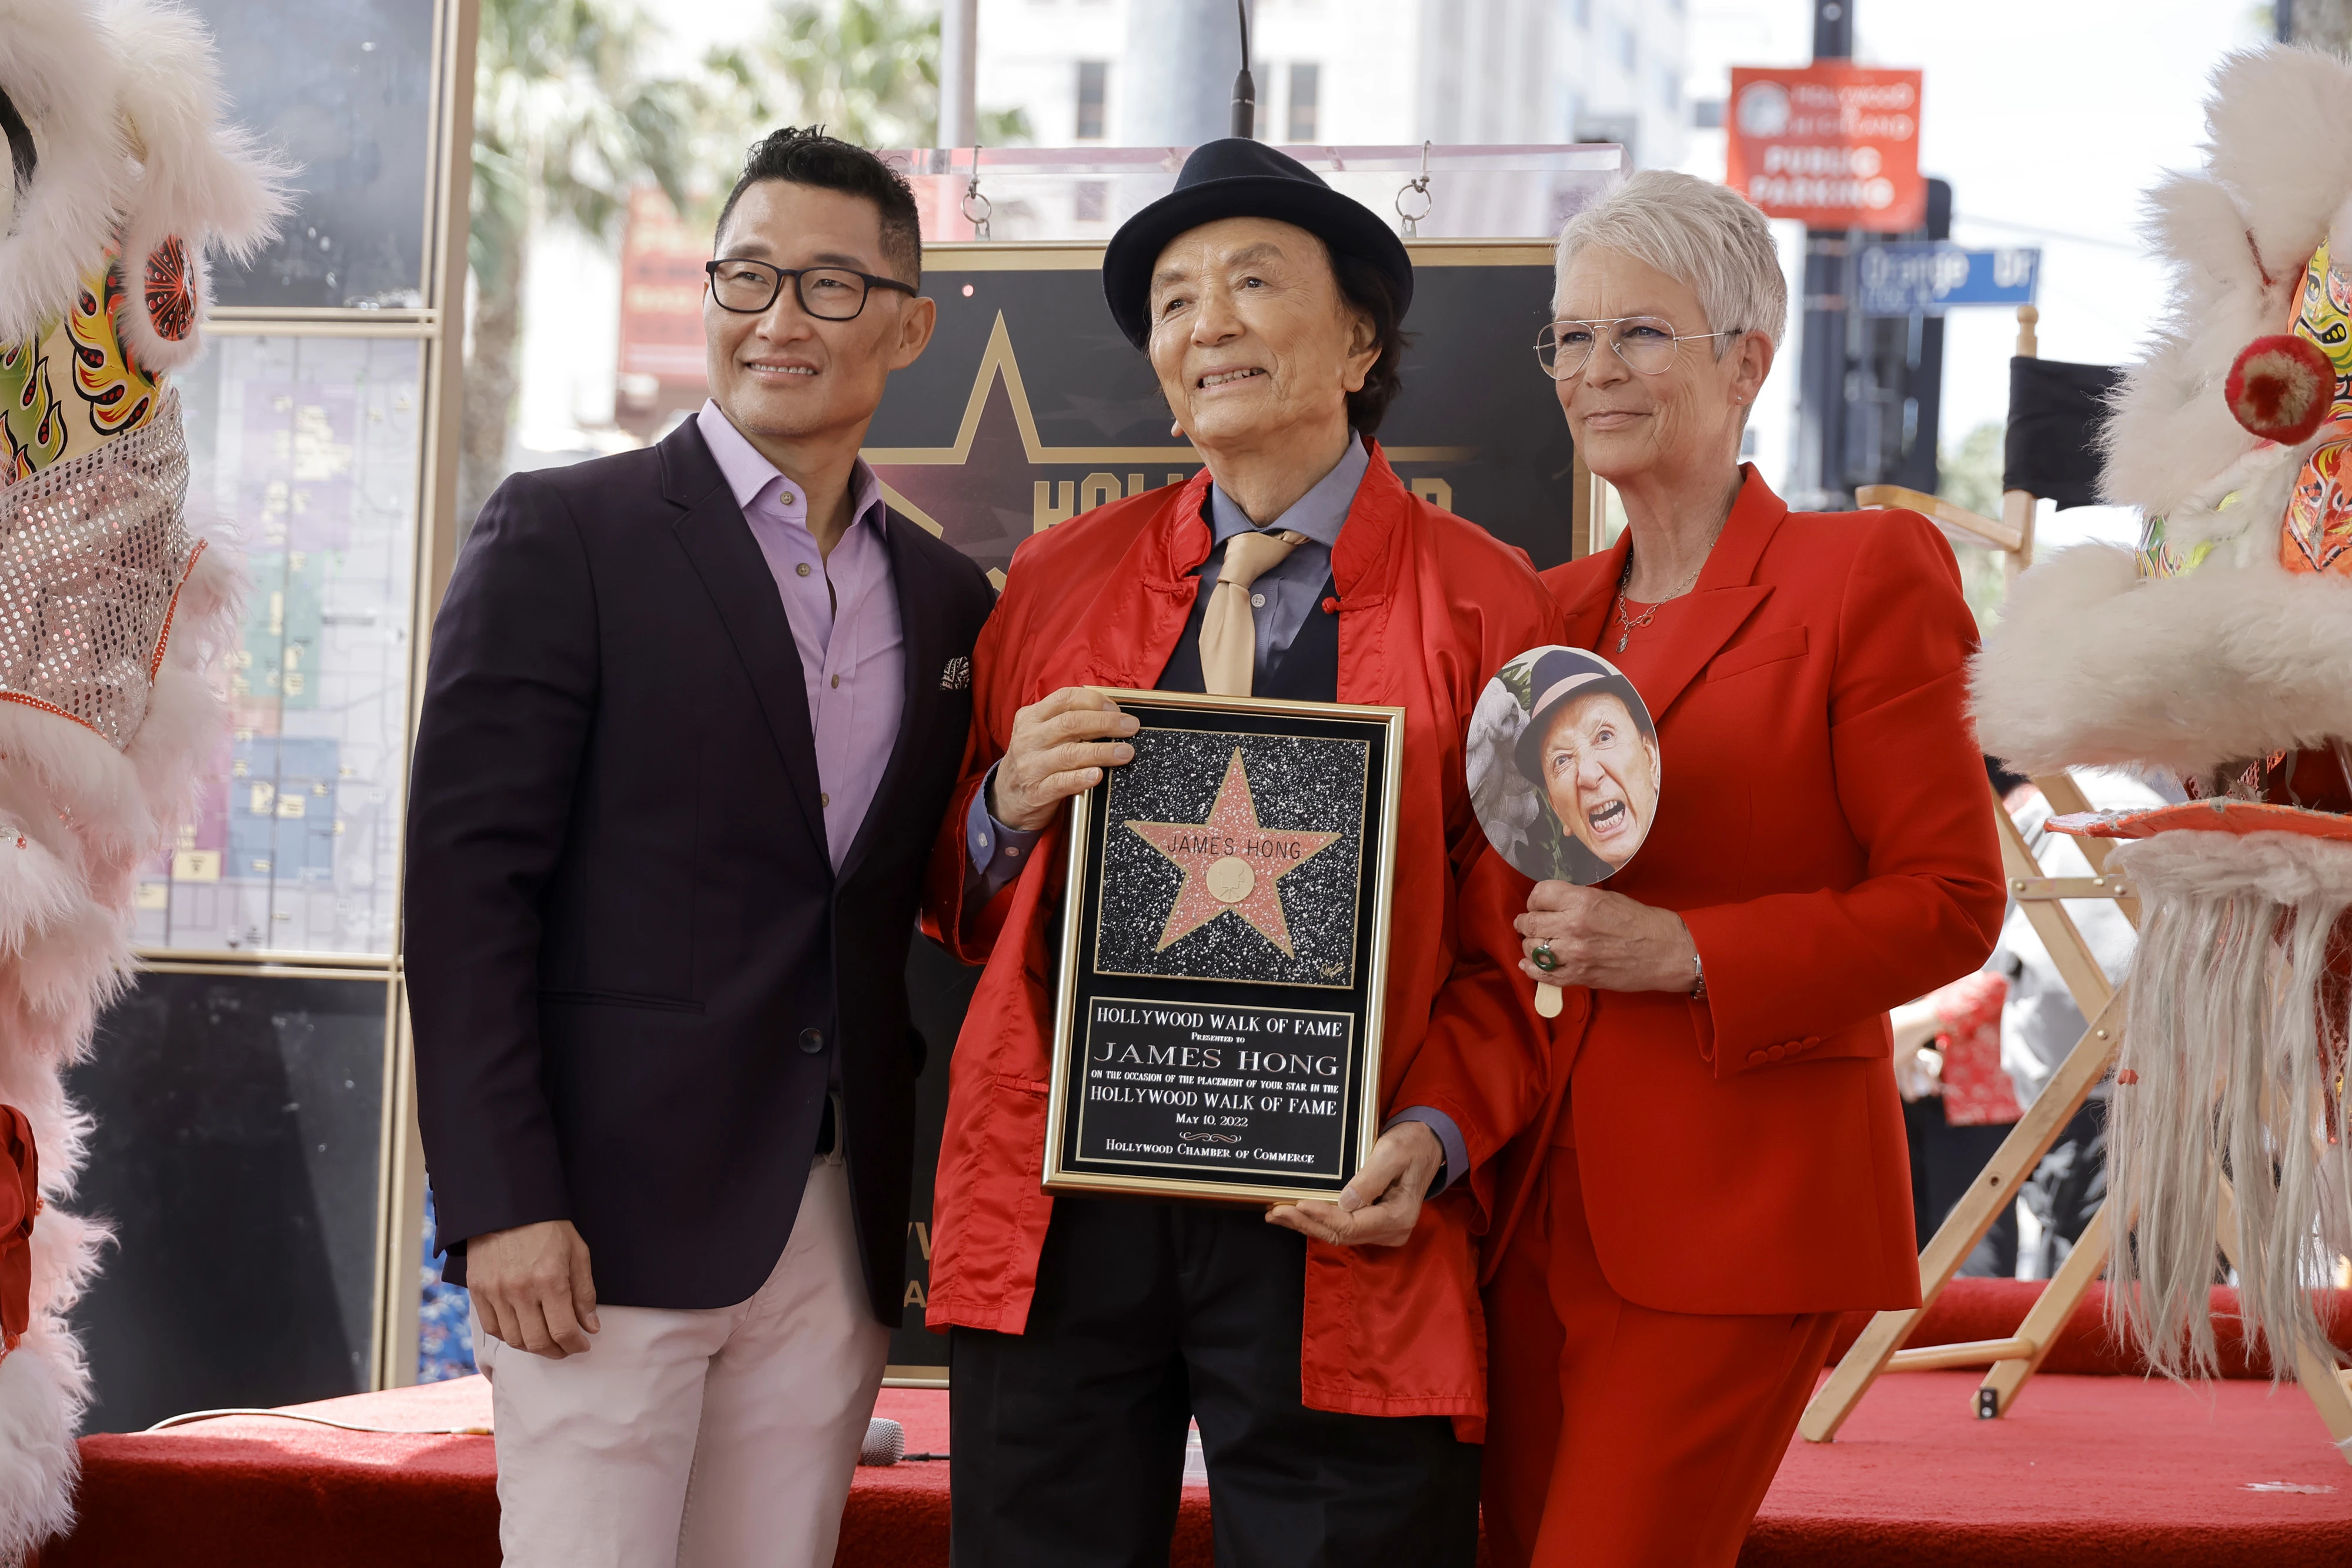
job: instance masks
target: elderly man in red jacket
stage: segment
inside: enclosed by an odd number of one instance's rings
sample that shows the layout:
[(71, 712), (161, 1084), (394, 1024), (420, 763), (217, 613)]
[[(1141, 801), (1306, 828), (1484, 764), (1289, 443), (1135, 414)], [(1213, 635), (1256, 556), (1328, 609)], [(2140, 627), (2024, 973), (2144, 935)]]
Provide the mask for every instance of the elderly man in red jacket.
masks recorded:
[[(1496, 667), (1547, 635), (1555, 612), (1523, 554), (1407, 492), (1371, 438), (1395, 392), (1412, 264), (1387, 227), (1287, 156), (1238, 139), (1196, 150), (1171, 194), (1126, 223), (1106, 253), (1104, 281), (1114, 318), (1150, 360), (1173, 414), (1208, 465), (1193, 481), (1105, 506), (1024, 543), (975, 654), (975, 706), (960, 796), (933, 855), (926, 915), (934, 935), (985, 970), (956, 1049), (938, 1184), (929, 1323), (952, 1333), (953, 1552), (961, 1568), (1164, 1562), (1176, 1516), (1188, 1423), (1201, 1427), (1222, 1564), (1472, 1563), (1485, 1363), (1471, 1239), (1482, 1218), (1475, 1170), (1540, 1092), (1538, 1031), (1512, 924), (1530, 885), (1489, 852), (1467, 800), (1462, 747), (1472, 705)], [(1066, 800), (1130, 758), (1135, 722), (1093, 687), (1130, 687), (1397, 706), (1407, 711), (1381, 1092), (1390, 1124), (1341, 1200), (1252, 1210), (1207, 1204), (1049, 1197), (1041, 1189), (1053, 1001), (1048, 988)]]

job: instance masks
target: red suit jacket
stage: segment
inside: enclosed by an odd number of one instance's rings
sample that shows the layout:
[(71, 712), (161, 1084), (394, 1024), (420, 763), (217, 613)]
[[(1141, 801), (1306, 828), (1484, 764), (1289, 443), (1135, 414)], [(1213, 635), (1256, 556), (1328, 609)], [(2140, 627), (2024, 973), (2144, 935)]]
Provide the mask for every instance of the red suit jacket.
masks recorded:
[[(974, 709), (961, 782), (932, 853), (925, 927), (964, 961), (987, 965), (951, 1059), (950, 1100), (937, 1177), (929, 1325), (1023, 1332), (1054, 1201), (1041, 1191), (1053, 980), (1045, 936), (1065, 874), (1062, 818), (1016, 881), (966, 923), (962, 821), (972, 793), (1005, 747), (1015, 710), (1066, 685), (1153, 687), (1184, 628), (1213, 541), (1202, 515), (1206, 473), (1183, 485), (1111, 503), (1024, 541), (974, 653)], [(1532, 884), (1489, 852), (1467, 800), (1463, 747), (1469, 714), (1486, 681), (1507, 658), (1549, 638), (1558, 613), (1521, 552), (1408, 493), (1376, 447), (1331, 560), (1339, 600), (1339, 702), (1403, 706), (1407, 713), (1382, 1071), (1385, 1105), (1433, 1104), (1465, 1119), (1472, 1105), (1541, 1103), (1544, 1050), (1511, 924)], [(1452, 1416), (1467, 1437), (1484, 1427), (1484, 1335), (1475, 1278), (1472, 1194), (1462, 1189), (1431, 1203), (1409, 1244), (1393, 1249), (1308, 1246), (1301, 1377), (1303, 1399), (1315, 1408), (1374, 1415)]]
[[(1629, 543), (1545, 574), (1566, 618), (1560, 641), (1620, 662), (1658, 721), (1663, 785), (1650, 836), (1610, 889), (1683, 915), (1703, 960), (1708, 998), (1570, 990), (1555, 1028), (1550, 1103), (1504, 1163), (1505, 1218), (1486, 1249), (1496, 1259), (1541, 1158), (1576, 1158), (1597, 1260), (1618, 1294), (1651, 1309), (1689, 1313), (1772, 1314), (1917, 1305), (1920, 1296), (1905, 1139), (1885, 1012), (1979, 967), (1995, 945), (2005, 897), (1982, 762), (1963, 714), (1964, 667), (1978, 641), (1948, 544), (1913, 512), (1790, 513), (1749, 466), (1727, 527), (1688, 599), (1621, 655), (1607, 620)], [(1563, 1097), (1572, 1124), (1573, 1150), (1553, 1145)]]

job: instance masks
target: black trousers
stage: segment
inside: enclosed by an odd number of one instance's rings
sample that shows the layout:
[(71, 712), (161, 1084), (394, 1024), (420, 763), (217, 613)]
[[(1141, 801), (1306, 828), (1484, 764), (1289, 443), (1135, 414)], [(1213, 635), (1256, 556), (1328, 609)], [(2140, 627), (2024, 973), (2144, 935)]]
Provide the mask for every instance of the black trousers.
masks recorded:
[(2021, 1197), (2042, 1228), (2034, 1262), (2036, 1279), (2053, 1278), (2106, 1198), (2105, 1101), (2094, 1099), (2078, 1109), (2022, 1187)]
[(1384, 1417), (1312, 1411), (1301, 1405), (1298, 1376), (1306, 1244), (1298, 1234), (1266, 1224), (1260, 1210), (1066, 1197), (1056, 1200), (1025, 1334), (955, 1329), (951, 1339), (952, 1565), (966, 1568), (1165, 1568), (1177, 1517), (1189, 1424), (1197, 1419), (1207, 1464), (1218, 1568), (1330, 1568), (1410, 1563), (1415, 1568), (1472, 1568), (1476, 1548), (1479, 1448), (1456, 1441), (1446, 1417)]
[[(1928, 1095), (1904, 1106), (1911, 1167), (1915, 1218), (1921, 1251), (1955, 1206), (1969, 1192), (2011, 1129), (2011, 1124), (1955, 1126), (1946, 1124), (1941, 1099)], [(2018, 1262), (2020, 1230), (2014, 1203), (2008, 1205), (1960, 1268), (1961, 1278), (2014, 1278)]]

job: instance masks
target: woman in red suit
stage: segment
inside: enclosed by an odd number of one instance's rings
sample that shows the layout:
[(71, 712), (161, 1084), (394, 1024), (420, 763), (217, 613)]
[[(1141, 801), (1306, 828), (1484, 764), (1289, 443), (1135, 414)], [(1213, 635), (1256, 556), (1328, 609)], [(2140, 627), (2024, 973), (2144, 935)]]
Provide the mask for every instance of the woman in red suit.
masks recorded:
[(1737, 455), (1747, 413), (1767, 378), (1787, 313), (1783, 276), (1762, 216), (1725, 187), (1649, 171), (1573, 220), (1563, 233), (1547, 363), (1580, 454), (1622, 496), (1630, 527), (1612, 548), (1548, 573), (1568, 645), (1599, 652), (1628, 674), (1656, 719), (1663, 778), (1654, 824), (1637, 856), (1599, 887), (1538, 883), (1520, 919), (1527, 977), (1564, 987), (1547, 1102), (1499, 1157), (1485, 1268), (1491, 1352), (1485, 1517), (1501, 1564), (1731, 1564), (1819, 1376), (1839, 1312), (1919, 1303), (1902, 1111), (1892, 1074), (1887, 1010), (1978, 967), (1994, 946), (2004, 894), (1981, 762), (1963, 716), (1964, 668), (1976, 639), (1949, 546), (1915, 512), (1792, 513)]

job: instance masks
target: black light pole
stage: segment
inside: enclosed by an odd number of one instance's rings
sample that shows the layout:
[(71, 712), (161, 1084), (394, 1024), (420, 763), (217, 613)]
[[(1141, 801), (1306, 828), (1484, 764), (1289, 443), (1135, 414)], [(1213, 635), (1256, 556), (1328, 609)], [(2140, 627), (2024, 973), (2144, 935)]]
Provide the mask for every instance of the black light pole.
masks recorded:
[(1816, 0), (1815, 8), (1813, 54), (1816, 61), (1826, 59), (1851, 59), (1853, 52), (1853, 0)]
[[(1843, 509), (1852, 505), (1846, 481), (1848, 373), (1853, 349), (1850, 306), (1853, 254), (1860, 237), (1857, 230), (1809, 229), (1807, 236), (1801, 344), (1798, 489), (1804, 495), (1801, 506), (1811, 509)], [(1853, 33), (1853, 0), (1814, 0), (1814, 61), (1852, 58)]]
[(1252, 138), (1255, 134), (1255, 89), (1250, 67), (1249, 21), (1246, 0), (1236, 0), (1241, 38), (1241, 67), (1234, 82), (1232, 103), (1231, 135), (1239, 138)]

